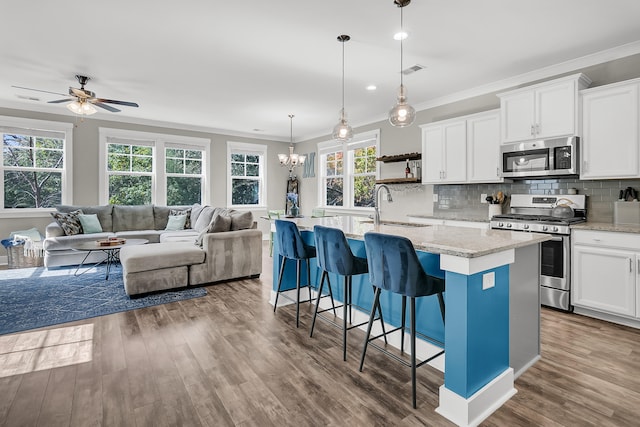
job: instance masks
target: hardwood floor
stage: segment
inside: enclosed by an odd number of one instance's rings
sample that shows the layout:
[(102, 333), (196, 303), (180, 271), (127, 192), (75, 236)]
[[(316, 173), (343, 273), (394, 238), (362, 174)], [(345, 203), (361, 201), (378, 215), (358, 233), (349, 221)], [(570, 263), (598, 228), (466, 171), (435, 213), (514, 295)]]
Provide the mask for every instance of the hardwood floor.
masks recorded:
[[(25, 373), (0, 375), (0, 426), (236, 426), (397, 425), (446, 426), (453, 425), (433, 411), (438, 405), (438, 388), (443, 382), (443, 374), (428, 366), (418, 369), (418, 410), (411, 407), (411, 382), (409, 370), (374, 351), (368, 353), (364, 372), (358, 372), (363, 331), (351, 331), (347, 362), (342, 361), (340, 332), (320, 321), (312, 340), (308, 336), (311, 317), (310, 305), (303, 305), (300, 329), (296, 329), (294, 306), (279, 308), (275, 316), (268, 302), (271, 286), (271, 260), (266, 246), (262, 278), (208, 286), (206, 297), (44, 328), (45, 334), (15, 334), (0, 337), (0, 355), (18, 357), (18, 342), (28, 342), (30, 347), (57, 347), (57, 353), (39, 350), (24, 363), (48, 368)], [(632, 426), (640, 423), (640, 331), (589, 318), (543, 309), (542, 359), (516, 381), (517, 394), (482, 424), (486, 426)], [(72, 363), (73, 358), (86, 354), (87, 344), (91, 349), (89, 362)], [(49, 353), (48, 364), (35, 363)], [(59, 361), (69, 364), (52, 368)]]

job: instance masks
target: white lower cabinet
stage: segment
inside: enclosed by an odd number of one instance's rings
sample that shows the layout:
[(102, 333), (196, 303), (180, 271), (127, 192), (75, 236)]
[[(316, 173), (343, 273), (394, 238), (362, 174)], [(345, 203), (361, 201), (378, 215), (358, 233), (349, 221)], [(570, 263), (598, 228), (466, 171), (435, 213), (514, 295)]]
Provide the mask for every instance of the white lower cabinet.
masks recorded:
[[(572, 302), (578, 312), (582, 308), (633, 319), (640, 319), (640, 235), (636, 234), (585, 230), (573, 230), (572, 235), (572, 278)], [(615, 321), (615, 317), (606, 319)]]

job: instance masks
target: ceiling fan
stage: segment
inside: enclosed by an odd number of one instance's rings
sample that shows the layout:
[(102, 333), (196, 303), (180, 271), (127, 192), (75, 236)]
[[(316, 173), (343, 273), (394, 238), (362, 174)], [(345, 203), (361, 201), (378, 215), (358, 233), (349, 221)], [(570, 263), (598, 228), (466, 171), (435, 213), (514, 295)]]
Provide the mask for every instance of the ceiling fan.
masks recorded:
[[(85, 89), (85, 86), (90, 79), (89, 77), (80, 75), (75, 75), (81, 87), (79, 88), (69, 87), (68, 94), (69, 98), (48, 101), (48, 103), (57, 103), (70, 102), (66, 107), (76, 114), (87, 115), (95, 114), (96, 110), (93, 106), (99, 107), (111, 112), (120, 112), (121, 110), (106, 104), (113, 104), (134, 107), (139, 107), (138, 103), (101, 98), (97, 98), (94, 92)], [(56, 95), (67, 96), (66, 94), (18, 86), (11, 86), (16, 88), (42, 92), (56, 94)]]

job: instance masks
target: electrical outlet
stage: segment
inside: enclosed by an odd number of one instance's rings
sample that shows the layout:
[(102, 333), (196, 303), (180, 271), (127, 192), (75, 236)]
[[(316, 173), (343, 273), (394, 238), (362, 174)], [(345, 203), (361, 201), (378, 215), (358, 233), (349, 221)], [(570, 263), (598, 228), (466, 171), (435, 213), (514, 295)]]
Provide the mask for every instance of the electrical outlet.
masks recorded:
[(492, 288), (495, 286), (495, 272), (491, 272), (484, 274), (482, 278), (482, 289), (485, 290)]
[(486, 197), (487, 199), (487, 195), (488, 194), (485, 193), (481, 194), (481, 203), (485, 203), (486, 204), (487, 202)]
[(433, 194), (433, 202), (436, 203), (438, 202), (438, 194)]

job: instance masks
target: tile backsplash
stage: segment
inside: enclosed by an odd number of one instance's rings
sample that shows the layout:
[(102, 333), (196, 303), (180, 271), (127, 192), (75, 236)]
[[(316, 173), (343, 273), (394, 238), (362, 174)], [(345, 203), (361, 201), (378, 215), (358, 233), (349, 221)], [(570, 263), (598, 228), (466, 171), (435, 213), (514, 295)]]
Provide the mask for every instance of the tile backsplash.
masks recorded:
[[(507, 183), (485, 184), (466, 184), (434, 185), (433, 193), (438, 195), (438, 201), (434, 203), (434, 216), (454, 219), (459, 218), (485, 220), (488, 218), (488, 203), (481, 203), (481, 194), (491, 195), (501, 191), (508, 196), (513, 194), (535, 194), (546, 195), (567, 194), (569, 188), (575, 188), (578, 194), (587, 195), (587, 212), (588, 220), (600, 222), (613, 222), (613, 203), (618, 200), (620, 190), (630, 187), (640, 190), (640, 180), (582, 180), (567, 178), (559, 178), (555, 179), (520, 180)], [(508, 212), (510, 198), (508, 197), (503, 207), (503, 212)]]

